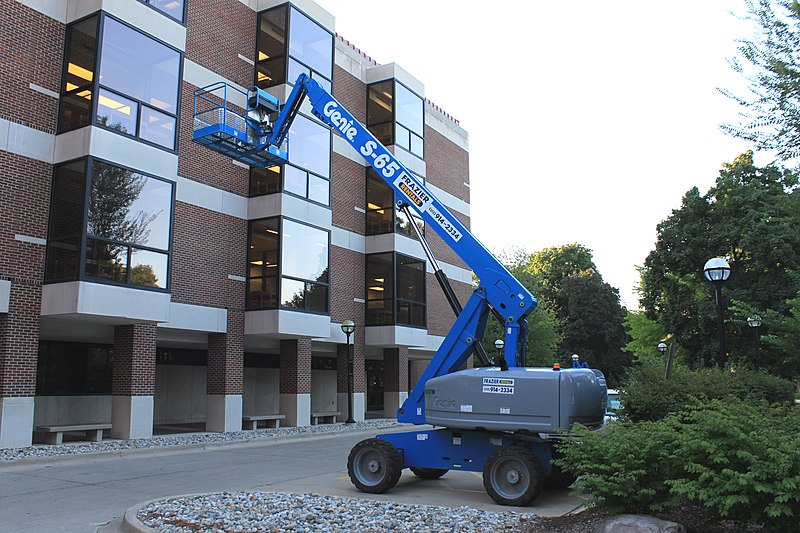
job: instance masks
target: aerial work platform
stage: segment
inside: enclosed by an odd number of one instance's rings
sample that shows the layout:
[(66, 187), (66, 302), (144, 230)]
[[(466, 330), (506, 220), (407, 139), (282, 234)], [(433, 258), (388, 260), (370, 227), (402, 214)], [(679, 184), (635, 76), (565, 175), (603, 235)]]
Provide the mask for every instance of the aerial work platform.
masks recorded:
[(284, 163), (288, 160), (286, 142), (280, 148), (268, 143), (266, 133), (257, 131), (246, 117), (240, 106), (233, 104), (231, 100), (246, 102), (248, 97), (246, 92), (225, 82), (218, 82), (196, 90), (194, 94), (194, 110), (193, 141), (250, 166), (264, 168)]

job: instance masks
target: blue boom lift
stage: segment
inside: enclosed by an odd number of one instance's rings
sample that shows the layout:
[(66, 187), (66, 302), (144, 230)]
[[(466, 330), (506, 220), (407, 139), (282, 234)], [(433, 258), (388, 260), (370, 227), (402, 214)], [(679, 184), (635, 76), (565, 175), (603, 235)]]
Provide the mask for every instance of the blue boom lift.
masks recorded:
[[(262, 167), (286, 163), (288, 131), (306, 96), (313, 114), (348, 142), (396, 192), (397, 206), (410, 217), (412, 211), (440, 236), (476, 274), (480, 282), (463, 309), (421, 234), (419, 239), (457, 319), (411, 393), (397, 412), (398, 422), (427, 426), (415, 431), (382, 434), (356, 444), (348, 457), (348, 473), (353, 484), (364, 493), (385, 493), (397, 483), (405, 467), (421, 478), (436, 479), (450, 470), (482, 471), (485, 489), (495, 502), (505, 505), (528, 505), (546, 485), (564, 487), (575, 481), (552, 464), (557, 432), (578, 422), (591, 427), (601, 427), (605, 413), (606, 383), (600, 371), (584, 369), (564, 370), (523, 367), (527, 333), (527, 315), (536, 308), (537, 300), (397, 158), (318, 82), (301, 73), (285, 103), (255, 86), (245, 93), (222, 82), (195, 91), (194, 141), (252, 166)], [(480, 345), (490, 313), (504, 325), (505, 348), (496, 367)], [(474, 352), (483, 367), (459, 370)]]

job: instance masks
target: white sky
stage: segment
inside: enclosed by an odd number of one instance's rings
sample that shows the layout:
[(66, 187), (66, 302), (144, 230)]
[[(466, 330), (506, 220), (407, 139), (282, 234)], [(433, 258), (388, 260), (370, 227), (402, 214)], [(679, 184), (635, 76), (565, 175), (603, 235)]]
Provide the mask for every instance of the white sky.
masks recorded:
[[(470, 0), (314, 0), (336, 18), (336, 32), (382, 64), (394, 62), (425, 84), (426, 96), (459, 121), (469, 134), (472, 232), (494, 253), (518, 247), (530, 253), (548, 247), (578, 242), (590, 248), (601, 276), (620, 291), (623, 304), (635, 310), (639, 266), (655, 245), (656, 224), (667, 218), (689, 188), (696, 185), (703, 194), (713, 185), (723, 162), (730, 162), (748, 146), (719, 132), (719, 123), (737, 121), (738, 108), (715, 89), (743, 87), (743, 81), (725, 61), (736, 54), (736, 38), (752, 36), (751, 28), (728, 12), (746, 13), (742, 0), (678, 0), (658, 2), (640, 0), (479, 2)], [(708, 250), (709, 259), (723, 251)]]

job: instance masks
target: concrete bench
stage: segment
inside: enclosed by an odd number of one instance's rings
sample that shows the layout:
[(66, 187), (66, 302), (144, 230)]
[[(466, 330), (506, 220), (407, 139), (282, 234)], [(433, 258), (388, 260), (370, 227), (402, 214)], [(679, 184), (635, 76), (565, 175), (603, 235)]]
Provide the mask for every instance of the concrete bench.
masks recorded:
[(269, 414), (267, 415), (246, 415), (242, 417), (243, 423), (243, 429), (256, 430), (258, 426), (258, 421), (266, 421), (266, 427), (279, 428), (280, 420), (284, 419), (286, 415), (278, 414)]
[(335, 423), (336, 417), (340, 415), (340, 412), (311, 412), (312, 425), (317, 425), (320, 423)]
[(55, 445), (61, 444), (63, 440), (63, 432), (84, 432), (88, 440), (92, 442), (101, 442), (104, 430), (113, 428), (111, 424), (103, 423), (93, 423), (91, 424), (55, 425), (49, 426), (37, 426), (36, 431), (44, 433), (44, 437), (45, 443)]

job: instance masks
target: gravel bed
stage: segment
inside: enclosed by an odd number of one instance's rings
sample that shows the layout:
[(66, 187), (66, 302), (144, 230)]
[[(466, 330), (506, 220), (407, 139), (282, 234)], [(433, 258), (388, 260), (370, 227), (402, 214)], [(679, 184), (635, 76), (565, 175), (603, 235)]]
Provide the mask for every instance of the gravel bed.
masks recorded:
[(113, 452), (136, 449), (228, 443), (232, 442), (267, 441), (291, 436), (315, 434), (327, 434), (339, 432), (392, 427), (398, 425), (395, 419), (373, 419), (352, 424), (339, 423), (310, 426), (221, 433), (191, 433), (160, 436), (144, 439), (118, 440), (105, 440), (97, 443), (81, 442), (70, 442), (59, 445), (36, 445), (20, 448), (0, 449), (0, 464), (21, 460), (92, 453)]
[(510, 512), (497, 513), (478, 510), (464, 506), (456, 508), (422, 505), (415, 505), (325, 496), (314, 494), (247, 492), (225, 492), (169, 499), (150, 503), (138, 512), (137, 518), (146, 525), (165, 533), (202, 531), (207, 532), (271, 532), (276, 533), (293, 532), (413, 532), (417, 533), (525, 531), (527, 522), (534, 520), (534, 516)]

